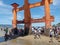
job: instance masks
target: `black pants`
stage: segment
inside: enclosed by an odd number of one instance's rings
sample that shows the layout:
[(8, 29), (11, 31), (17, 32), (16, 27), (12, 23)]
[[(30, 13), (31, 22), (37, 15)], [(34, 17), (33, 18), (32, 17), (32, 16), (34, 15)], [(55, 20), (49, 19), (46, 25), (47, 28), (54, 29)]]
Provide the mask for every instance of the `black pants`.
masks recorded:
[(4, 36), (5, 40), (6, 42), (9, 38), (9, 35), (5, 34), (5, 38)]

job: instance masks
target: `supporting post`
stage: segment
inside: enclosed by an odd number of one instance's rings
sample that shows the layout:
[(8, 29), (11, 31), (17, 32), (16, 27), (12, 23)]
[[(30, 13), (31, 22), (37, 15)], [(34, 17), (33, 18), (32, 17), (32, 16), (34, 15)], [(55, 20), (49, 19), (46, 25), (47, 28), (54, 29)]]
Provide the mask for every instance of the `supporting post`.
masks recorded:
[(27, 35), (30, 34), (31, 30), (31, 17), (29, 5), (28, 0), (24, 0), (24, 18), (25, 28), (24, 26), (25, 30), (25, 34)]
[(19, 4), (14, 3), (12, 4), (13, 8), (13, 23), (12, 21), (13, 28), (17, 28), (17, 10), (16, 12), (18, 5)]
[(49, 0), (45, 0), (45, 27), (46, 29), (44, 31), (45, 35), (49, 36), (47, 35), (49, 35), (49, 31), (51, 26), (50, 15), (50, 11)]
[(50, 28), (51, 26), (50, 15), (50, 9), (49, 4), (49, 0), (45, 0), (45, 25), (46, 29)]

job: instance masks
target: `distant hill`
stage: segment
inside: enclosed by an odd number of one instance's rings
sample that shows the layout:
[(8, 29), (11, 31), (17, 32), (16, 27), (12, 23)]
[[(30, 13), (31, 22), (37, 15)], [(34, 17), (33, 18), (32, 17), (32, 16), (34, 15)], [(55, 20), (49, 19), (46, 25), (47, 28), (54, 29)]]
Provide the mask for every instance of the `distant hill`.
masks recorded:
[(59, 22), (56, 26), (60, 27), (60, 23)]

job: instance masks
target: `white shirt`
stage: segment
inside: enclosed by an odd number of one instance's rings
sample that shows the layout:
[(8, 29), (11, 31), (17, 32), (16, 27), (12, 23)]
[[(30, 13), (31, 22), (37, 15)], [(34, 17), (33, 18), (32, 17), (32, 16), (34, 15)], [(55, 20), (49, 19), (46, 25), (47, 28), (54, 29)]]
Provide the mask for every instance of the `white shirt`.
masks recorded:
[(54, 31), (50, 30), (50, 35), (53, 35), (54, 37)]

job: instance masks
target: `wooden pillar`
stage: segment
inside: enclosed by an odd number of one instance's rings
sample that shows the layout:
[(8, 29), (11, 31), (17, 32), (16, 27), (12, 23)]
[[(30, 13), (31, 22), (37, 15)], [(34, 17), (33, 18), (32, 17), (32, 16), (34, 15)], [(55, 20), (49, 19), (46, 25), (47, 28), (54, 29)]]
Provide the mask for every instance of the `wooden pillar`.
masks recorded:
[(46, 29), (50, 28), (51, 26), (50, 15), (50, 9), (49, 4), (49, 0), (45, 0), (45, 25)]
[(13, 20), (12, 24), (13, 28), (17, 28), (17, 11), (16, 10), (19, 5), (15, 3), (12, 4), (13, 8)]
[(28, 0), (24, 0), (24, 16), (25, 28), (24, 26), (25, 30), (25, 31), (26, 36), (29, 32), (30, 35), (31, 29), (31, 17), (29, 5)]

